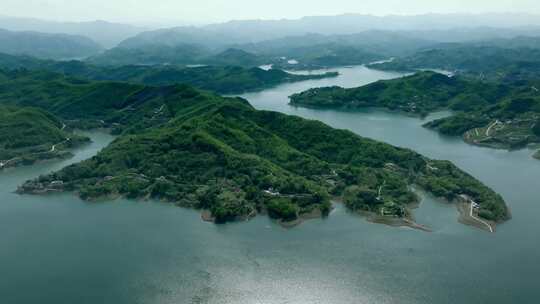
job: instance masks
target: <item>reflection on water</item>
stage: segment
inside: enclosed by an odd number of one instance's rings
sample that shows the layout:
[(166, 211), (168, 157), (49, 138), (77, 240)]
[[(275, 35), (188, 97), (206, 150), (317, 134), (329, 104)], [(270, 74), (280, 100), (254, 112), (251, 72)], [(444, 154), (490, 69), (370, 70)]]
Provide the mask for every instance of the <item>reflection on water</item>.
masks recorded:
[(257, 107), (321, 120), (337, 128), (347, 128), (361, 135), (417, 150), (431, 157), (451, 160), (501, 193), (511, 206), (514, 219), (500, 227), (495, 235), (456, 223), (457, 213), (454, 207), (426, 196), (420, 208), (415, 213), (418, 221), (433, 228), (433, 234), (404, 228), (395, 228), (369, 223), (338, 205), (329, 218), (309, 221), (293, 229), (285, 229), (265, 217), (258, 217), (251, 221), (218, 226), (201, 221), (198, 212), (164, 204), (123, 200), (96, 204), (85, 203), (70, 194), (42, 197), (17, 195), (12, 192), (22, 181), (59, 168), (71, 162), (90, 157), (113, 139), (108, 135), (92, 133), (93, 144), (77, 151), (75, 159), (0, 172), (0, 303), (301, 303), (534, 303), (540, 294), (536, 284), (540, 269), (537, 259), (540, 255), (537, 218), (540, 213), (537, 190), (540, 173), (540, 162), (530, 159), (531, 151), (526, 150), (509, 152), (468, 146), (458, 138), (446, 138), (421, 127), (425, 121), (449, 114), (437, 113), (423, 120), (413, 117), (373, 109), (351, 112), (295, 108), (286, 104), (288, 95), (316, 86), (337, 85), (351, 87), (400, 75), (357, 67), (350, 69), (341, 69), (339, 78), (309, 81), (285, 85), (258, 93), (243, 95)]

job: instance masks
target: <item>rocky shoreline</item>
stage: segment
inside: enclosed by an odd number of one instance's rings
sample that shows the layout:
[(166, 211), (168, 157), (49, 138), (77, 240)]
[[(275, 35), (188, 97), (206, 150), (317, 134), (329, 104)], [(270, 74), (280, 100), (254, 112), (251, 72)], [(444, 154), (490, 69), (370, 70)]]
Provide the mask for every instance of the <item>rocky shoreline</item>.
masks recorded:
[[(411, 210), (418, 208), (420, 203), (416, 202), (407, 206), (407, 215), (404, 217), (399, 217), (383, 215), (374, 212), (362, 210), (355, 212), (370, 222), (395, 227), (407, 227), (426, 232), (434, 232), (430, 227), (417, 223), (412, 215)], [(463, 224), (475, 227), (490, 232), (494, 233), (497, 225), (495, 222), (481, 219), (475, 216), (474, 210), (474, 203), (470, 199), (463, 197), (448, 203), (454, 203), (459, 213), (459, 217), (458, 221)], [(55, 193), (69, 192), (73, 190), (61, 180), (45, 183), (34, 181), (28, 181), (17, 188), (16, 193), (20, 194), (43, 195)], [(275, 219), (276, 223), (285, 228), (292, 228), (312, 219), (324, 218), (324, 214), (319, 209), (315, 209), (310, 212), (298, 215), (294, 220), (286, 221), (282, 219)], [(259, 215), (267, 215), (266, 210), (257, 211), (253, 210), (250, 214), (243, 216), (238, 216), (229, 222), (239, 222), (248, 221)], [(113, 200), (124, 196), (118, 194), (113, 194), (102, 197), (88, 198), (84, 200), (93, 202), (99, 201)], [(210, 210), (204, 209), (201, 212), (201, 219), (207, 222), (218, 223)], [(335, 209), (334, 204), (341, 203), (340, 198), (334, 198), (332, 208)], [(148, 197), (143, 200), (151, 200)]]

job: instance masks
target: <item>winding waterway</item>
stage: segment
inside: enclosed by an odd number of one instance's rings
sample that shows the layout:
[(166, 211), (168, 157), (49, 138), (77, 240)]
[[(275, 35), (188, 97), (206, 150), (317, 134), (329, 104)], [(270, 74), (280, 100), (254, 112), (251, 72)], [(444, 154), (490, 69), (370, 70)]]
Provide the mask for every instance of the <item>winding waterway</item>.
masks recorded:
[[(340, 69), (340, 77), (284, 85), (261, 92), (243, 95), (257, 108), (277, 111), (322, 121), (334, 127), (349, 129), (361, 135), (416, 150), (430, 157), (450, 160), (501, 193), (512, 209), (514, 219), (498, 227), (497, 233), (491, 234), (457, 223), (457, 210), (452, 206), (426, 197), (415, 214), (418, 222), (431, 226), (433, 233), (369, 223), (338, 206), (327, 219), (312, 220), (292, 229), (285, 229), (265, 217), (258, 217), (248, 222), (220, 225), (203, 222), (195, 211), (158, 203), (119, 200), (108, 203), (85, 203), (69, 194), (42, 197), (17, 195), (12, 192), (23, 181), (89, 157), (114, 139), (102, 133), (91, 133), (93, 144), (76, 151), (73, 159), (7, 170), (0, 173), (0, 303), (329, 303), (535, 303), (540, 296), (538, 281), (540, 274), (540, 220), (540, 162), (531, 158), (532, 151), (525, 150), (510, 152), (469, 146), (459, 139), (443, 137), (421, 127), (425, 120), (379, 110), (348, 112), (289, 107), (287, 95), (313, 87), (331, 85), (350, 87), (400, 75), (356, 67)], [(438, 113), (427, 118), (432, 119), (447, 114)]]

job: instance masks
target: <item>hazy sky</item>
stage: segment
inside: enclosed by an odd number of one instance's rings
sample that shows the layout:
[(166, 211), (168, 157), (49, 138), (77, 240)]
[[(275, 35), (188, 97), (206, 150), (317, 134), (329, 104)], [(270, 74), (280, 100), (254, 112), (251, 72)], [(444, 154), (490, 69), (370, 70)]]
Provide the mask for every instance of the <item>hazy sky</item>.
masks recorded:
[(0, 0), (0, 15), (35, 17), (44, 19), (77, 21), (99, 19), (128, 22), (169, 22), (173, 21), (204, 22), (226, 21), (233, 19), (270, 19), (293, 18), (312, 15), (332, 15), (344, 13), (360, 13), (381, 15), (392, 14), (419, 14), (432, 12), (439, 13), (459, 12), (463, 13), (500, 12), (515, 12), (540, 13), (540, 0)]

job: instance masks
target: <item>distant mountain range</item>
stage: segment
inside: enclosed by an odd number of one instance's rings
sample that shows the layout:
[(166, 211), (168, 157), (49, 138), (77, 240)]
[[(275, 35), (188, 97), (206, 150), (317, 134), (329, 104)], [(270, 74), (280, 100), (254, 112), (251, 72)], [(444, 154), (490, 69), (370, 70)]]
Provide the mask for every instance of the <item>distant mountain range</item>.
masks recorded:
[(139, 27), (125, 24), (102, 21), (80, 22), (60, 22), (50, 21), (28, 18), (20, 18), (16, 17), (0, 16), (0, 28), (13, 31), (33, 31), (47, 33), (60, 33), (74, 35), (81, 35), (90, 38), (98, 43), (103, 47), (110, 48), (115, 46), (122, 41), (143, 31), (148, 30), (148, 28)]
[(100, 45), (87, 37), (63, 34), (50, 34), (34, 32), (15, 32), (0, 29), (0, 52), (9, 54), (20, 55), (27, 55), (40, 58), (53, 59), (69, 59), (87, 57), (98, 53), (103, 50)]
[(432, 40), (439, 42), (458, 42), (502, 38), (509, 38), (521, 35), (540, 35), (540, 19), (533, 15), (521, 14), (487, 14), (477, 15), (455, 14), (442, 15), (432, 14), (413, 16), (389, 16), (381, 17), (366, 15), (347, 14), (336, 16), (305, 17), (297, 20), (256, 20), (234, 21), (197, 27), (179, 27), (145, 32), (121, 42), (120, 47), (134, 48), (150, 44), (162, 44), (170, 46), (174, 46), (180, 43), (188, 43), (212, 46), (253, 43), (293, 36), (300, 36), (308, 34), (335, 35), (342, 35), (355, 34), (367, 31), (392, 31), (416, 39)]
[(485, 81), (495, 81), (512, 82), (531, 79), (538, 79), (540, 75), (540, 37), (526, 37), (522, 36), (510, 39), (498, 39), (466, 43), (445, 43), (436, 45), (420, 50), (413, 54), (397, 58), (390, 62), (376, 63), (368, 66), (374, 69), (411, 72), (420, 69), (436, 69), (452, 71), (456, 74), (460, 74)]
[(433, 30), (437, 31), (453, 29), (494, 28), (519, 28), (536, 27), (540, 26), (540, 19), (537, 15), (521, 14), (431, 14), (404, 16), (397, 15), (379, 16), (356, 14), (346, 14), (334, 16), (315, 16), (292, 20), (256, 20), (232, 21), (220, 24), (213, 24), (201, 28), (214, 32), (236, 32), (245, 37), (249, 37), (255, 40), (273, 39), (285, 36), (315, 33), (331, 35), (336, 34), (352, 34), (368, 30), (403, 31), (418, 31)]
[[(43, 58), (59, 59), (88, 57), (98, 55), (104, 48), (112, 49), (94, 60), (116, 64), (137, 64), (133, 61), (142, 56), (147, 61), (162, 63), (189, 63), (193, 58), (218, 54), (232, 48), (257, 55), (250, 60), (254, 66), (263, 57), (299, 59), (312, 60), (309, 65), (330, 66), (333, 58), (345, 53), (350, 58), (355, 52), (363, 54), (355, 61), (361, 63), (375, 55), (389, 57), (409, 55), (421, 49), (441, 43), (454, 43), (499, 40), (504, 44), (506, 39), (523, 36), (540, 37), (540, 19), (533, 15), (521, 14), (484, 14), (480, 15), (452, 14), (442, 15), (432, 14), (412, 16), (378, 16), (348, 14), (335, 16), (306, 17), (294, 20), (248, 20), (198, 26), (186, 26), (153, 30), (141, 27), (104, 21), (80, 22), (58, 22), (33, 19), (0, 16), (0, 35), (0, 52), (18, 55), (22, 54)], [(234, 62), (239, 56), (244, 60), (247, 56), (229, 52), (219, 59)], [(320, 57), (325, 60), (318, 65)], [(515, 43), (523, 43), (516, 39)], [(140, 51), (134, 52), (127, 49)]]

